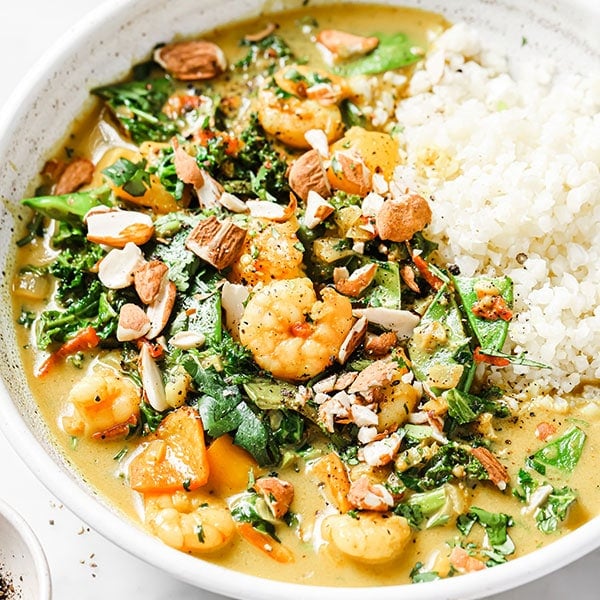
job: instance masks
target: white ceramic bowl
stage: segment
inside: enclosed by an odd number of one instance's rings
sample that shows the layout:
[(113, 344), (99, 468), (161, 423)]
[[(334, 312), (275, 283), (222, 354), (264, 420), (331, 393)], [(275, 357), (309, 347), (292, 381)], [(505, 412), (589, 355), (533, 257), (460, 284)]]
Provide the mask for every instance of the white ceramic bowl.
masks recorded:
[[(133, 63), (145, 59), (153, 46), (178, 34), (189, 35), (268, 10), (302, 5), (302, 0), (281, 1), (273, 0), (209, 0), (111, 0), (98, 9), (63, 39), (17, 90), (0, 119), (0, 194), (11, 201), (0, 209), (0, 260), (4, 275), (0, 287), (0, 369), (2, 384), (0, 391), (0, 424), (14, 447), (46, 486), (76, 513), (99, 532), (133, 554), (187, 582), (206, 589), (239, 598), (262, 600), (324, 598), (335, 600), (362, 600), (370, 592), (362, 588), (317, 588), (262, 580), (230, 571), (170, 549), (122, 518), (75, 474), (53, 444), (31, 396), (18, 358), (9, 299), (14, 232), (19, 226), (18, 200), (27, 194), (46, 157), (66, 133), (73, 118), (83, 110), (90, 88), (122, 78)], [(576, 64), (580, 70), (599, 64), (600, 9), (594, 0), (386, 0), (390, 4), (414, 5), (440, 12), (453, 21), (465, 20), (485, 31), (488, 38), (502, 44), (507, 52), (518, 51), (550, 57), (566, 67)], [(600, 517), (549, 546), (527, 556), (483, 572), (420, 585), (377, 588), (379, 600), (406, 597), (416, 600), (461, 599), (477, 598), (508, 589), (553, 571), (600, 546)], [(521, 48), (522, 36), (527, 36), (528, 46)], [(313, 5), (327, 2), (312, 0)]]
[(5, 583), (10, 582), (14, 589), (14, 596), (8, 596), (24, 600), (51, 600), (51, 578), (46, 558), (39, 541), (25, 520), (12, 508), (0, 499), (0, 575), (5, 579)]

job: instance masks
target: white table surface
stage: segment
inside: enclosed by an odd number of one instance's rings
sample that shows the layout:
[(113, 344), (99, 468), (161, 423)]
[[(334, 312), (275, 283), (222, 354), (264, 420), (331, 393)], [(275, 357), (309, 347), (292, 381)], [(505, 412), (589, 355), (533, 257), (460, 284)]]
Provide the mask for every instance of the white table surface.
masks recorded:
[[(219, 600), (220, 596), (193, 588), (128, 554), (92, 530), (50, 493), (31, 473), (9, 445), (4, 435), (0, 431), (0, 497), (14, 506), (27, 520), (41, 541), (48, 558), (53, 582), (55, 600), (160, 600), (166, 599), (189, 600)], [(98, 4), (97, 0), (0, 0), (0, 51), (2, 70), (0, 77), (0, 109), (22, 76), (57, 38), (86, 13)], [(493, 597), (493, 600), (523, 600), (532, 598), (594, 600), (600, 597), (597, 580), (600, 569), (600, 550), (541, 580)]]

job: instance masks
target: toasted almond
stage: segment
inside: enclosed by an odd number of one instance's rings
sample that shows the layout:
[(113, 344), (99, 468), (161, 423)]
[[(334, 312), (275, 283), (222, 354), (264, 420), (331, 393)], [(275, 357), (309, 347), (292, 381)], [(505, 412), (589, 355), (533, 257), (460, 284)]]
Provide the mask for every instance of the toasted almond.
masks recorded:
[(367, 320), (364, 318), (359, 318), (354, 324), (341, 345), (338, 355), (338, 362), (341, 364), (345, 364), (352, 354), (363, 340), (367, 330), (368, 324)]
[(329, 203), (319, 194), (316, 191), (310, 190), (308, 194), (305, 213), (303, 217), (303, 224), (309, 229), (313, 229), (326, 220), (335, 210), (334, 206)]
[(313, 149), (306, 152), (293, 162), (290, 168), (288, 179), (291, 189), (306, 203), (310, 191), (314, 191), (321, 197), (326, 198), (331, 195), (331, 188), (318, 151)]
[(422, 230), (431, 222), (432, 212), (426, 200), (418, 194), (410, 194), (398, 199), (388, 199), (384, 203), (376, 217), (376, 224), (379, 237), (383, 240), (402, 242), (410, 240), (415, 233)]
[(150, 352), (149, 344), (143, 343), (140, 351), (139, 366), (143, 390), (147, 401), (154, 409), (160, 412), (167, 410), (169, 406), (166, 400), (165, 390), (161, 372)]
[(191, 184), (196, 189), (202, 188), (204, 184), (204, 179), (200, 168), (195, 159), (187, 153), (184, 149), (180, 147), (176, 137), (172, 141), (172, 146), (174, 150), (174, 165), (177, 176), (180, 180), (187, 184)]
[(397, 335), (393, 332), (385, 332), (379, 335), (367, 336), (364, 347), (366, 355), (380, 357), (387, 355), (398, 343)]
[(362, 215), (366, 217), (375, 217), (380, 211), (385, 201), (385, 198), (379, 194), (375, 192), (371, 192), (365, 196), (361, 204)]
[(144, 310), (135, 304), (131, 303), (127, 303), (122, 306), (119, 315), (116, 337), (118, 341), (122, 342), (135, 340), (144, 336), (150, 330), (150, 321)]
[(476, 447), (470, 449), (471, 454), (482, 464), (491, 481), (501, 490), (505, 489), (509, 481), (509, 476), (506, 467), (498, 460), (494, 454), (484, 447)]
[(334, 55), (335, 59), (345, 59), (366, 54), (374, 49), (378, 46), (379, 42), (378, 38), (374, 37), (367, 37), (359, 36), (338, 30), (327, 29), (319, 32), (317, 36), (317, 42), (321, 44)]
[(174, 305), (176, 297), (176, 285), (165, 277), (164, 277), (158, 294), (155, 300), (147, 307), (147, 314), (151, 324), (151, 327), (145, 336), (150, 340), (155, 338), (162, 332), (168, 321)]
[(381, 327), (395, 332), (399, 338), (407, 338), (411, 336), (414, 329), (419, 323), (419, 317), (410, 311), (380, 307), (369, 307), (364, 309), (356, 309), (352, 312), (357, 316), (362, 316), (366, 317), (368, 321)]
[(414, 271), (410, 265), (404, 265), (400, 270), (400, 274), (403, 280), (409, 288), (416, 293), (420, 293), (420, 289), (416, 281), (416, 276)]
[(95, 243), (121, 248), (130, 242), (139, 246), (149, 241), (154, 232), (154, 226), (150, 216), (140, 212), (114, 209), (109, 211), (88, 213), (86, 217), (88, 230), (87, 239)]
[(145, 263), (144, 257), (139, 247), (129, 241), (122, 249), (112, 249), (100, 262), (98, 266), (98, 278), (104, 286), (110, 289), (122, 289), (128, 287), (133, 283), (135, 270)]
[(76, 158), (66, 165), (59, 177), (53, 192), (57, 195), (67, 194), (74, 192), (84, 185), (88, 184), (92, 181), (95, 169), (94, 165), (90, 160), (82, 158)]
[(227, 61), (225, 55), (219, 46), (206, 40), (194, 40), (196, 41), (178, 42), (169, 44), (157, 49), (154, 54), (154, 60), (164, 68), (171, 76), (184, 81), (210, 79), (224, 72), (227, 66)]
[(370, 364), (360, 372), (352, 384), (348, 389), (348, 393), (366, 392), (372, 388), (384, 386), (390, 383), (397, 372), (397, 365), (394, 361), (387, 359), (381, 359)]
[(185, 331), (179, 331), (169, 339), (169, 344), (177, 348), (188, 350), (194, 348), (200, 348), (205, 344), (206, 338), (202, 333), (187, 330)]
[(141, 301), (145, 304), (151, 304), (158, 296), (164, 277), (169, 272), (169, 267), (161, 261), (157, 260), (153, 260), (139, 266), (133, 273), (134, 285), (137, 293)]
[(370, 263), (356, 270), (346, 279), (340, 279), (334, 284), (337, 291), (347, 296), (357, 297), (361, 295), (364, 290), (370, 285), (374, 278), (377, 271), (377, 264), (373, 263)]
[(297, 203), (294, 195), (291, 193), (289, 206), (283, 206), (274, 202), (257, 200), (248, 200), (246, 203), (252, 217), (268, 219), (277, 222), (286, 222), (295, 212), (297, 207)]

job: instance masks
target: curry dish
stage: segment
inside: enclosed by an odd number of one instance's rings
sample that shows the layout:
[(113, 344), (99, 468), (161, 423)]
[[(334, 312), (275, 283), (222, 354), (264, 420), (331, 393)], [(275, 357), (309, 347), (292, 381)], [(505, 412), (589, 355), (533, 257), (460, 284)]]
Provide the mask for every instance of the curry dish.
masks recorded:
[(493, 567), (552, 542), (597, 515), (600, 504), (600, 485), (589, 477), (600, 459), (599, 407), (576, 390), (559, 407), (515, 391), (503, 374), (519, 369), (534, 375), (553, 366), (511, 350), (508, 328), (515, 315), (513, 283), (508, 275), (481, 270), (470, 276), (443, 259), (443, 242), (427, 234), (437, 207), (433, 196), (394, 175), (405, 158), (401, 125), (388, 108), (410, 97), (410, 82), (450, 24), (440, 15), (409, 9), (355, 5), (351, 8), (306, 8), (232, 26), (193, 40), (175, 40), (153, 49), (148, 61), (135, 66), (128, 80), (93, 89), (94, 110), (77, 121), (62, 151), (47, 161), (35, 196), (22, 201), (34, 215), (20, 240), (14, 283), (14, 309), (25, 368), (40, 409), (66, 456), (85, 479), (124, 514), (167, 545), (224, 566), (255, 575), (314, 585), (385, 585), (429, 581)]

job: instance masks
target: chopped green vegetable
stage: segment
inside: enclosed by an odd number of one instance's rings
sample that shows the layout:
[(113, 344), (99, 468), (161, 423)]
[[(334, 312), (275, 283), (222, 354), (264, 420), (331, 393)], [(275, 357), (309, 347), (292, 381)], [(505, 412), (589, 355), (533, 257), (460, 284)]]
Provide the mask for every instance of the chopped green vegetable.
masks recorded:
[(543, 475), (546, 471), (546, 467), (550, 467), (558, 469), (566, 473), (572, 473), (580, 459), (586, 438), (587, 437), (584, 431), (578, 427), (572, 427), (561, 436), (548, 444), (536, 452), (530, 457), (529, 462), (534, 469)]
[(102, 170), (102, 173), (116, 185), (119, 186), (126, 192), (132, 196), (137, 197), (143, 196), (150, 187), (150, 175), (146, 170), (146, 160), (141, 160), (137, 164), (125, 158), (120, 158), (112, 165)]

